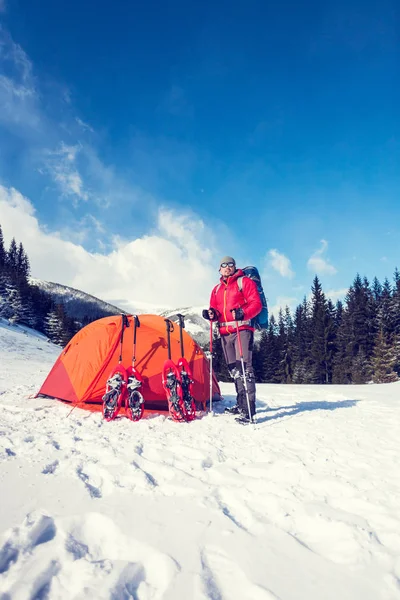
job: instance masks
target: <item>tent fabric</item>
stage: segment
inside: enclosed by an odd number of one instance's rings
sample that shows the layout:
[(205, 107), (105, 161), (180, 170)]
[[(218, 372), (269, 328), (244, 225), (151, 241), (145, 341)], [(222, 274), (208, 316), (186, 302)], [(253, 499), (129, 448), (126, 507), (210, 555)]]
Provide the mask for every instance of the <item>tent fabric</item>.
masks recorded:
[[(91, 323), (79, 331), (70, 341), (61, 353), (38, 393), (47, 396), (72, 403), (91, 410), (97, 410), (101, 407), (107, 379), (113, 369), (119, 362), (121, 343), (122, 315), (117, 315), (100, 319)], [(145, 400), (145, 408), (167, 410), (167, 403), (161, 375), (164, 363), (168, 356), (168, 351), (165, 319), (159, 315), (139, 315), (140, 326), (137, 330), (135, 366), (144, 379), (141, 391)], [(184, 329), (183, 338), (185, 356), (192, 370), (194, 382), (193, 391), (194, 399), (204, 407), (209, 398), (210, 378), (209, 362), (200, 347)], [(122, 364), (126, 367), (132, 364), (134, 320), (134, 316), (126, 316), (130, 326), (124, 328), (122, 356)], [(171, 343), (171, 359), (176, 362), (181, 357), (179, 324), (173, 323), (174, 328), (170, 335)], [(213, 372), (213, 396), (220, 396), (220, 388)]]

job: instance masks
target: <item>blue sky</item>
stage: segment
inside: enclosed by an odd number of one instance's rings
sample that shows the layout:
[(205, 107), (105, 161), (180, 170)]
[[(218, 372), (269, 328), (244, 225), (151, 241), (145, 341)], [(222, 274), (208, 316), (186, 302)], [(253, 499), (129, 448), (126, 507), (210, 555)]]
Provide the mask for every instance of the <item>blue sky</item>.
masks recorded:
[[(348, 287), (357, 271), (368, 276), (390, 277), (399, 261), (400, 173), (400, 45), (396, 23), (395, 1), (295, 2), (268, 3), (264, 1), (208, 2), (89, 2), (41, 0), (40, 5), (27, 0), (0, 0), (0, 182), (4, 188), (1, 222), (6, 235), (36, 241), (32, 266), (33, 275), (74, 285), (110, 299), (109, 286), (101, 287), (102, 273), (120, 268), (127, 285), (118, 287), (117, 298), (129, 295), (154, 304), (206, 303), (220, 255), (233, 254), (241, 262), (260, 266), (270, 304), (297, 303), (308, 292), (315, 272), (334, 298)], [(20, 205), (11, 187), (28, 199), (33, 221), (13, 231), (17, 219), (8, 215)], [(29, 229), (34, 221), (36, 235), (57, 237), (60, 254), (47, 258), (38, 251), (39, 241)], [(78, 246), (72, 250), (82, 258), (78, 276), (70, 264), (66, 264), (61, 242)], [(142, 270), (146, 285), (129, 287)]]

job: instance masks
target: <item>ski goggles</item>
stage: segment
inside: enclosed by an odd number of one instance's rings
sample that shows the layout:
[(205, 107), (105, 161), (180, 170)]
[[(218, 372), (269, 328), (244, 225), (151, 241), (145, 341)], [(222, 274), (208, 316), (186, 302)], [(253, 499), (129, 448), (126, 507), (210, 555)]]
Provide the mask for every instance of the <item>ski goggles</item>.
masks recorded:
[(220, 266), (221, 268), (230, 267), (234, 267), (235, 265), (235, 263), (233, 262), (224, 262), (223, 263), (222, 262)]

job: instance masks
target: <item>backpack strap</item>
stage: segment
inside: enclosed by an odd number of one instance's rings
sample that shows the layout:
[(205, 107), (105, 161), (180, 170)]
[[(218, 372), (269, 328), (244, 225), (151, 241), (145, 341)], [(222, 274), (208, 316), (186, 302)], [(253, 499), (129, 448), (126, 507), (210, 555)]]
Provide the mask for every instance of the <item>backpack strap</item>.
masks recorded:
[[(241, 276), (237, 278), (237, 283), (239, 291), (242, 292), (243, 286), (243, 278), (248, 276)], [(221, 283), (219, 283), (214, 289), (214, 293), (217, 294), (221, 286)]]

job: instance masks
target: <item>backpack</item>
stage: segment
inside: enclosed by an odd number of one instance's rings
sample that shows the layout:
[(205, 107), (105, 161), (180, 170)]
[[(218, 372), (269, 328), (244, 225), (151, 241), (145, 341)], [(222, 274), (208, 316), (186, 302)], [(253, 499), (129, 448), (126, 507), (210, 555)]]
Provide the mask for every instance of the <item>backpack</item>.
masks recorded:
[[(258, 292), (262, 303), (262, 310), (257, 316), (252, 319), (252, 326), (256, 329), (260, 330), (268, 328), (268, 310), (267, 301), (263, 289), (259, 272), (257, 268), (253, 266), (248, 266), (242, 269), (245, 276), (251, 279), (256, 283)], [(237, 281), (239, 290), (242, 291), (242, 285), (243, 275), (237, 279)]]

